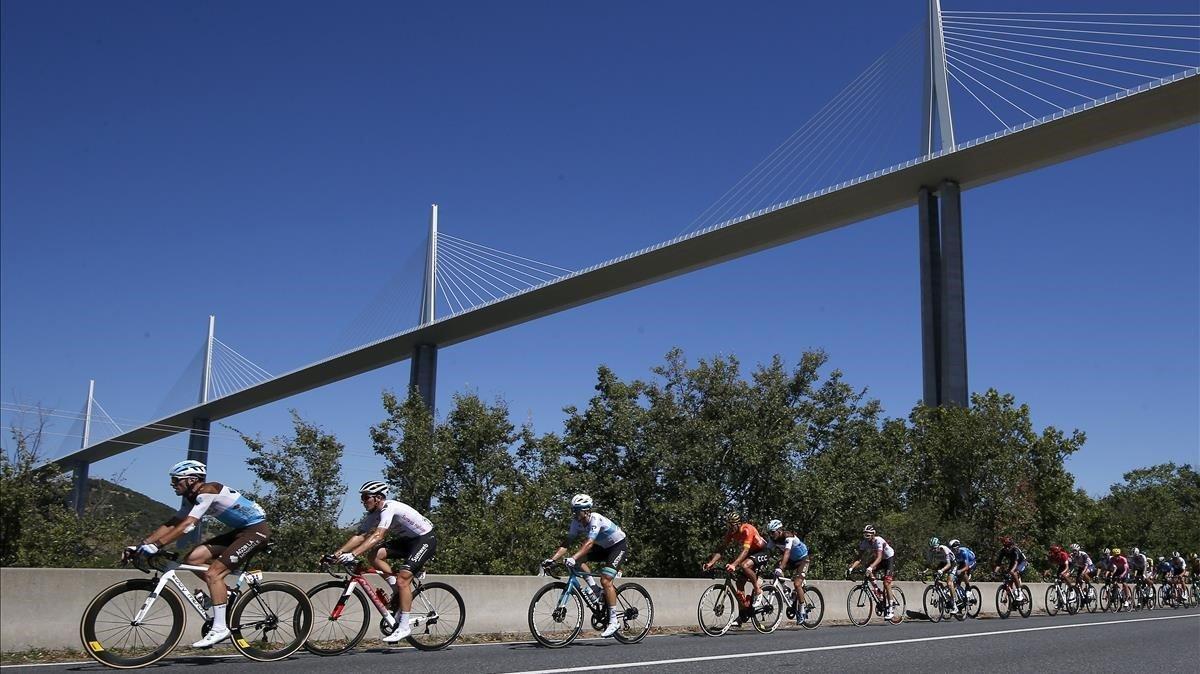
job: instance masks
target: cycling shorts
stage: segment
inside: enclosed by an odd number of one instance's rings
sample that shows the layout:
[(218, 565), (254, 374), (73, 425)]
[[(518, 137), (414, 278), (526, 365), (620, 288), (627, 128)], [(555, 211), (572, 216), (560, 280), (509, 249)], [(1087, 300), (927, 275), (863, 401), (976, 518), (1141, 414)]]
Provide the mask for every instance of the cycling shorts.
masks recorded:
[(627, 558), (627, 539), (623, 539), (606, 548), (595, 545), (589, 550), (586, 561), (602, 563), (601, 572), (605, 569), (611, 569), (613, 573), (604, 575), (614, 576), (620, 565)]
[(810, 555), (805, 555), (804, 557), (798, 558), (790, 558), (786, 567), (783, 567), (787, 570), (791, 570), (796, 568), (803, 564), (806, 568), (809, 564), (810, 560)]
[(1133, 580), (1143, 580), (1145, 577), (1145, 573), (1144, 569), (1132, 569)]
[(752, 553), (747, 556), (747, 559), (751, 561), (753, 567), (756, 571), (769, 565), (769, 557), (767, 552), (763, 551), (762, 552)]
[(881, 560), (875, 571), (883, 578), (890, 581), (893, 578), (895, 570), (895, 556), (894, 556)]
[(418, 573), (432, 557), (436, 551), (437, 543), (435, 535), (432, 531), (415, 538), (398, 538), (387, 541), (383, 546), (389, 558), (405, 560), (400, 564), (393, 570), (407, 570), (414, 574)]
[[(272, 531), (266, 522), (260, 522), (249, 526), (232, 530), (207, 540), (200, 545), (208, 547), (212, 553), (217, 554), (216, 559), (229, 569), (241, 568), (255, 552), (268, 541)], [(219, 552), (216, 548), (222, 548)]]

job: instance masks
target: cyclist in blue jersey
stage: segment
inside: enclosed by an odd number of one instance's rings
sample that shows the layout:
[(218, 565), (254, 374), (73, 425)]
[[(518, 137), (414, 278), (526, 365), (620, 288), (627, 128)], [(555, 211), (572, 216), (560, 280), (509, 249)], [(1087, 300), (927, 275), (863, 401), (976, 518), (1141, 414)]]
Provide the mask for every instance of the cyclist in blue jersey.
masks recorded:
[(977, 563), (976, 555), (970, 548), (964, 545), (957, 539), (953, 539), (949, 542), (949, 546), (954, 553), (956, 562), (956, 566), (954, 570), (955, 584), (965, 583), (969, 584), (971, 574)]
[[(583, 570), (590, 572), (587, 561), (601, 563), (600, 577), (605, 603), (609, 608), (609, 621), (601, 637), (611, 637), (621, 628), (623, 620), (618, 610), (614, 582), (619, 567), (627, 557), (627, 542), (625, 532), (616, 524), (601, 514), (593, 512), (594, 503), (592, 498), (585, 494), (577, 494), (570, 500), (573, 515), (566, 540), (543, 565), (551, 565), (566, 555), (564, 562), (569, 568), (579, 564)], [(574, 555), (567, 555), (566, 543), (583, 535), (587, 535), (580, 549)]]
[(782, 578), (787, 571), (791, 571), (797, 609), (796, 617), (797, 624), (807, 621), (807, 612), (804, 588), (806, 574), (810, 564), (810, 550), (794, 531), (785, 530), (781, 521), (773, 518), (767, 525), (766, 530), (768, 534), (767, 550), (782, 550), (782, 556), (774, 572), (775, 578)]
[(240, 493), (221, 483), (206, 481), (206, 466), (199, 461), (185, 460), (174, 465), (169, 472), (172, 488), (192, 506), (186, 506), (136, 546), (126, 547), (126, 556), (154, 554), (193, 530), (205, 514), (212, 517), (229, 527), (229, 531), (205, 541), (193, 549), (186, 558), (186, 563), (196, 565), (209, 564), (206, 572), (196, 572), (208, 586), (212, 603), (213, 621), (210, 631), (192, 646), (197, 649), (209, 647), (229, 637), (230, 632), (226, 623), (228, 592), (224, 579), (231, 570), (239, 567), (247, 557), (267, 542), (271, 534), (263, 509)]

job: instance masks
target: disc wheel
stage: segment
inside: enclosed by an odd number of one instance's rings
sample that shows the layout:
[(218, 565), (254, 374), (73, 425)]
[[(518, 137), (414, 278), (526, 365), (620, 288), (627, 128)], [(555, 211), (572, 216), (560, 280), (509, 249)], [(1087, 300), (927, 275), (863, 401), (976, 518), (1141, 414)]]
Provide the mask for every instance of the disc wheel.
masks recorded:
[(313, 624), (312, 606), (305, 592), (293, 584), (282, 581), (266, 581), (258, 584), (243, 594), (230, 610), (229, 626), (234, 647), (246, 657), (258, 661), (274, 661), (283, 659), (293, 654), (304, 645), (311, 632)]
[(159, 595), (142, 621), (134, 626), (133, 620), (158, 584), (150, 579), (135, 579), (118, 583), (104, 590), (94, 598), (84, 611), (80, 627), (80, 636), (86, 653), (98, 662), (110, 667), (127, 669), (147, 666), (163, 658), (177, 645), (183, 633), (185, 619), (182, 601), (173, 590), (166, 589)]
[(560, 607), (560, 600), (567, 589), (567, 583), (560, 581), (549, 583), (538, 590), (531, 601), (528, 613), (528, 624), (531, 632), (538, 643), (548, 648), (560, 648), (572, 642), (581, 631), (584, 619), (583, 602), (577, 591), (573, 591), (568, 594), (564, 603)]
[(370, 607), (367, 598), (356, 589), (346, 596), (347, 581), (329, 581), (315, 586), (306, 593), (313, 608), (314, 618), (313, 627), (303, 647), (308, 651), (319, 656), (333, 656), (352, 650), (363, 638), (370, 624)]
[(641, 586), (635, 583), (628, 583), (621, 586), (617, 591), (617, 598), (618, 610), (621, 615), (623, 623), (621, 628), (613, 635), (618, 641), (627, 644), (637, 643), (646, 637), (652, 626), (654, 611), (653, 602), (648, 592)]
[(804, 589), (805, 597), (804, 605), (806, 609), (807, 615), (806, 619), (800, 624), (806, 629), (816, 629), (822, 621), (825, 607), (823, 596), (820, 590), (814, 587), (810, 587), (806, 586)]
[(714, 584), (705, 589), (699, 601), (697, 611), (698, 622), (703, 632), (710, 636), (721, 636), (727, 632), (738, 615), (739, 603), (732, 591), (723, 584)]
[(429, 582), (421, 585), (413, 595), (411, 613), (424, 619), (414, 629), (407, 641), (419, 650), (431, 651), (445, 648), (455, 641), (461, 632), (465, 621), (465, 604), (459, 592), (450, 585), (440, 582)]
[(875, 612), (875, 599), (867, 588), (860, 585), (851, 589), (847, 597), (847, 612), (850, 622), (857, 626), (863, 626), (868, 623)]
[(752, 618), (752, 623), (756, 631), (766, 634), (775, 631), (782, 620), (786, 601), (782, 592), (777, 587), (771, 586), (763, 591), (764, 607), (755, 609)]

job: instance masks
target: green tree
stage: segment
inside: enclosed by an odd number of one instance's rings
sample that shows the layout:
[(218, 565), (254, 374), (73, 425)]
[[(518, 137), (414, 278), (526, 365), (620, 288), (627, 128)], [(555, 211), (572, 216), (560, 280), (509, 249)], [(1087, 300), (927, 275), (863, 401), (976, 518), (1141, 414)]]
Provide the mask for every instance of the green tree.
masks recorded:
[(292, 409), (293, 434), (275, 438), (268, 444), (239, 432), (252, 455), (247, 462), (259, 481), (252, 496), (265, 510), (272, 528), (273, 555), (257, 558), (256, 563), (270, 569), (299, 571), (311, 569), (320, 556), (334, 550), (343, 543), (348, 534), (338, 526), (342, 499), (347, 489), (340, 476), (344, 448), (334, 435), (325, 432), (318, 426), (302, 419), (296, 411)]
[(1125, 474), (1122, 482), (1112, 486), (1109, 493), (1099, 501), (1095, 509), (1101, 536), (1092, 542), (1094, 549), (1117, 546), (1127, 549), (1137, 546), (1158, 556), (1176, 552), (1200, 552), (1200, 477), (1190, 464), (1180, 465), (1167, 463), (1134, 470)]
[(441, 446), (435, 440), (435, 421), (432, 411), (427, 407), (414, 387), (402, 402), (393, 392), (385, 390), (382, 394), (382, 403), (387, 416), (384, 420), (369, 429), (374, 451), (386, 460), (385, 480), (397, 488), (393, 497), (405, 502), (425, 514), (431, 510), (434, 498), (444, 485), (448, 460), (441, 452)]

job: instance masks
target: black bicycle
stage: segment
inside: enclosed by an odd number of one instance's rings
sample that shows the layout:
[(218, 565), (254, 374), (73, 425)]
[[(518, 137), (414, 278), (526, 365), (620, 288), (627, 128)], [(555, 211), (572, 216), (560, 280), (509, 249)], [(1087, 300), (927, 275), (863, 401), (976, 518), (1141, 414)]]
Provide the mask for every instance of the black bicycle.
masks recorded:
[(952, 615), (956, 620), (963, 621), (967, 616), (966, 607), (959, 607), (957, 599), (945, 585), (943, 573), (937, 573), (932, 575), (932, 581), (928, 575), (924, 578), (927, 585), (923, 593), (923, 607), (928, 618), (933, 622), (940, 622)]
[(723, 582), (712, 585), (703, 591), (697, 607), (698, 621), (704, 633), (710, 636), (720, 636), (749, 619), (756, 630), (762, 633), (770, 633), (777, 628), (789, 603), (781, 589), (774, 583), (762, 582), (762, 601), (755, 606), (737, 587), (736, 581), (744, 576), (740, 568), (731, 574), (723, 567), (715, 567), (706, 573), (712, 578), (724, 578)]
[[(864, 626), (870, 621), (872, 614), (884, 618), (885, 622), (893, 625), (900, 624), (904, 618), (906, 607), (904, 592), (895, 583), (891, 587), (891, 601), (886, 600), (884, 593), (874, 576), (864, 574), (863, 581), (849, 590), (847, 598), (847, 610), (850, 621), (857, 626)], [(855, 573), (863, 574), (862, 570), (855, 569)], [(887, 618), (889, 608), (891, 612), (891, 619)]]
[(997, 588), (996, 599), (997, 613), (1001, 619), (1007, 619), (1015, 608), (1021, 617), (1028, 618), (1032, 612), (1033, 601), (1032, 594), (1028, 588), (1018, 587), (1011, 573), (998, 574), (998, 578), (1002, 580), (1001, 586)]

